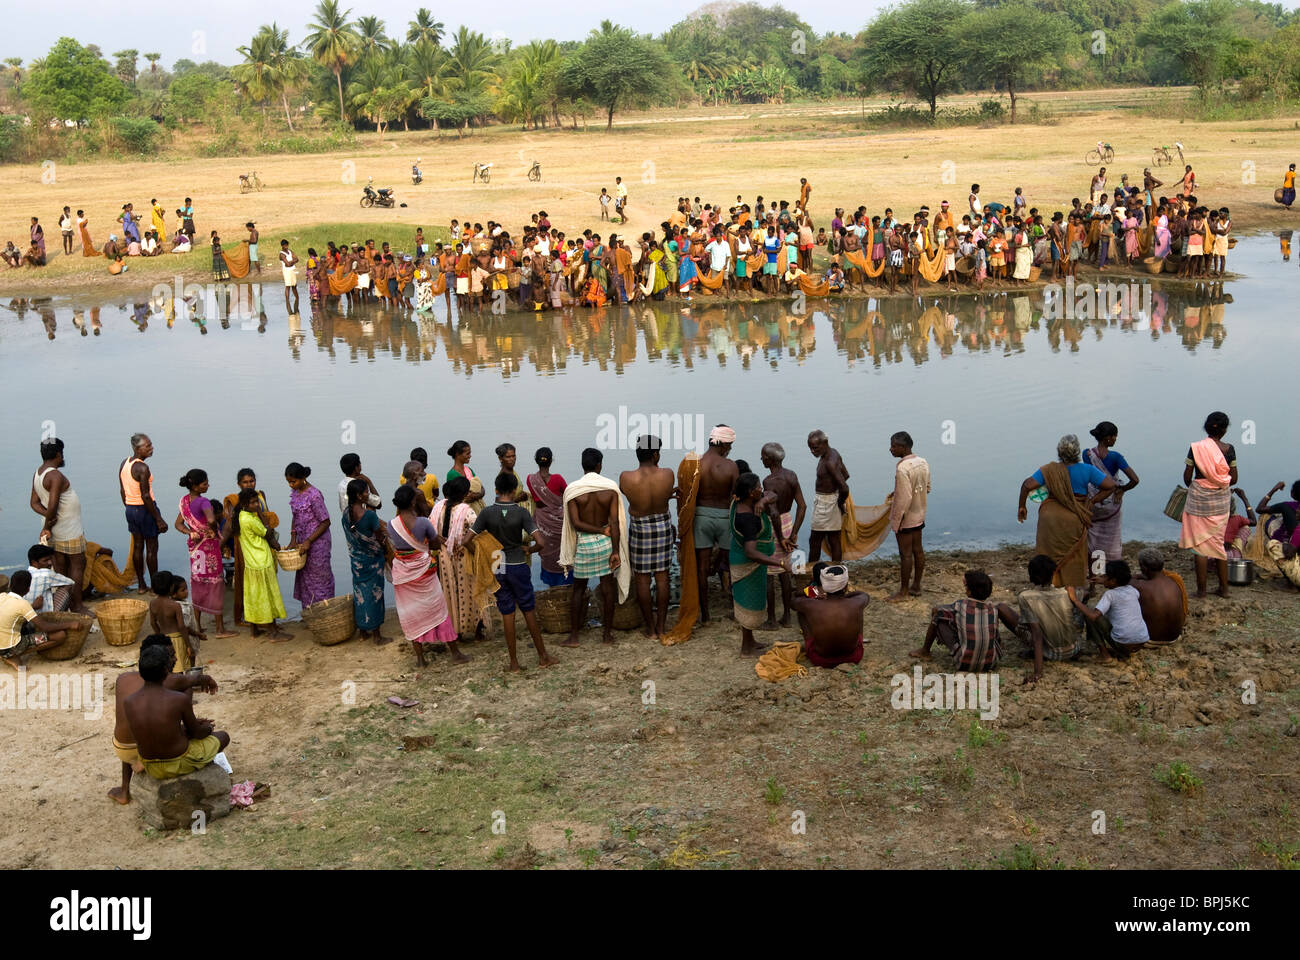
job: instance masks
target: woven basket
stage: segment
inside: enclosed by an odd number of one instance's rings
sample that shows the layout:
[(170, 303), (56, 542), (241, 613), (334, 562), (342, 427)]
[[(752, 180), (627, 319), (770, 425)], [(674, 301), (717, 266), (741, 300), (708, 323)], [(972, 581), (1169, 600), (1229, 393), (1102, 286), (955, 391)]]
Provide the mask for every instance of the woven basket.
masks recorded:
[(1283, 203), (1283, 195), (1284, 191), (1283, 188), (1277, 188), (1275, 191), (1274, 198), (1275, 202), (1279, 203), (1279, 204)]
[(348, 594), (331, 598), (304, 608), (302, 612), (303, 621), (308, 627), (315, 642), (323, 646), (337, 645), (350, 639), (356, 632), (353, 596)]
[(1229, 249), (1235, 248), (1237, 244), (1237, 239), (1234, 237), (1230, 237), (1228, 240), (1227, 245)]
[(306, 564), (306, 554), (299, 553), (296, 548), (292, 550), (281, 550), (275, 551), (275, 557), (278, 564), (282, 570), (289, 572), (294, 572), (302, 569)]
[[(558, 634), (569, 633), (571, 629), (570, 606), (572, 591), (572, 585), (561, 585), (541, 591), (536, 595), (536, 614), (541, 632), (549, 634)], [(587, 615), (583, 619), (584, 623), (591, 618), (591, 603), (593, 591), (589, 590)]]
[(1143, 266), (1152, 274), (1160, 274), (1164, 266), (1164, 258), (1148, 257), (1142, 259)]
[(955, 262), (955, 268), (956, 272), (962, 275), (970, 274), (975, 268), (973, 257), (968, 256), (959, 257)]
[[(630, 630), (639, 628), (645, 623), (634, 589), (629, 591), (628, 598), (622, 603), (616, 603), (614, 613), (612, 627), (617, 630)], [(603, 598), (597, 597), (597, 607), (598, 613), (602, 608)]]
[(148, 613), (149, 605), (146, 601), (134, 598), (119, 598), (99, 604), (96, 611), (106, 643), (112, 646), (126, 646), (134, 644)]
[(92, 616), (70, 612), (42, 613), (43, 620), (57, 624), (68, 631), (68, 637), (60, 644), (38, 651), (43, 659), (54, 661), (64, 661), (73, 659), (80, 654), (94, 620)]
[(1042, 268), (1038, 266), (1031, 266), (1028, 275), (1028, 280), (1031, 282), (1035, 282), (1039, 280), (1042, 272)]

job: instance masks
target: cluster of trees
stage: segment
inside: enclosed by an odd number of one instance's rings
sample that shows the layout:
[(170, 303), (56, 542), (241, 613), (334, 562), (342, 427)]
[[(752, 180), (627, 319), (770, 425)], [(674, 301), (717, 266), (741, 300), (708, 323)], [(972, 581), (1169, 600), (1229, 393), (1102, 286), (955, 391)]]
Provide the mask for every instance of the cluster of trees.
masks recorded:
[(117, 51), (110, 60), (96, 47), (64, 38), (42, 59), (26, 65), (12, 57), (0, 77), (0, 101), (5, 111), (41, 122), (133, 117), (171, 124), (227, 119), (236, 112), (256, 111), (263, 125), (280, 113), (290, 132), (298, 119), (384, 131), (394, 124), (423, 124), (462, 131), (493, 120), (539, 128), (598, 112), (609, 126), (618, 111), (657, 104), (782, 102), (794, 98), (884, 95), (922, 100), (933, 118), (945, 93), (991, 88), (1009, 97), (1012, 122), (1020, 93), (1041, 86), (1193, 83), (1204, 96), (1225, 88), (1246, 99), (1300, 97), (1300, 14), (1260, 0), (906, 0), (886, 9), (857, 33), (817, 33), (783, 6), (712, 2), (655, 38), (605, 20), (582, 41), (538, 40), (519, 47), (462, 26), (451, 35), (426, 7), (396, 31), (374, 15), (353, 16), (338, 0), (321, 0), (298, 42), (275, 22), (258, 29), (232, 66), (179, 60), (170, 72), (159, 67), (160, 54), (146, 53), (144, 70), (137, 50)]

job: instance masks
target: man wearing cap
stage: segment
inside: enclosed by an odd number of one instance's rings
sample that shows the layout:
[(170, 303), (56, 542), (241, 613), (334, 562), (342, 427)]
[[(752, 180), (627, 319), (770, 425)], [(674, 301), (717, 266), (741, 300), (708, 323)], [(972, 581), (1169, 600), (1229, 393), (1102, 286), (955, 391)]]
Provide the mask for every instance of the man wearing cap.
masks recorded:
[(848, 568), (841, 564), (820, 565), (813, 579), (819, 583), (823, 596), (811, 597), (802, 592), (791, 600), (804, 636), (804, 651), (810, 662), (817, 666), (831, 668), (841, 663), (859, 663), (863, 655), (863, 612), (870, 600), (866, 593), (848, 589)]
[[(730, 514), (732, 494), (739, 472), (735, 463), (728, 458), (736, 437), (735, 430), (724, 424), (719, 424), (710, 432), (708, 449), (699, 462), (697, 495), (693, 527), (700, 606), (700, 623), (709, 622), (708, 582), (714, 548), (727, 552), (731, 547)], [(727, 575), (723, 574), (722, 587), (728, 590)]]
[(808, 435), (808, 449), (818, 460), (809, 549), (810, 563), (819, 560), (823, 540), (833, 563), (842, 559), (842, 541), (843, 513), (849, 493), (847, 482), (849, 474), (838, 452), (830, 447), (826, 434), (818, 429)]

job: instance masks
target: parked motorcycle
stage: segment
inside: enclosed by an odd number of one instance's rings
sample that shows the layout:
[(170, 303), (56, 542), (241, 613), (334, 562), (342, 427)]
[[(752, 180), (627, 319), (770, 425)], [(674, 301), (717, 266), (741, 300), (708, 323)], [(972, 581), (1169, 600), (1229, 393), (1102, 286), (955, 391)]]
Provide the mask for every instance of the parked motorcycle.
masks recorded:
[(371, 185), (372, 181), (363, 188), (363, 195), (359, 204), (364, 208), (370, 208), (376, 206), (392, 208), (395, 204), (395, 197), (392, 188), (382, 188), (376, 189)]

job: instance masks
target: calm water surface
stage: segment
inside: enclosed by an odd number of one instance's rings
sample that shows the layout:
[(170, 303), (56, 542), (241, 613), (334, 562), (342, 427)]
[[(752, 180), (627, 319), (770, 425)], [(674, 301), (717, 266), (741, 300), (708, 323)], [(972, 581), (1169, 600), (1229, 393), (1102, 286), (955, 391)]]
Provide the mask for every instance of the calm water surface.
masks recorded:
[[(1280, 257), (1278, 236), (1244, 237), (1228, 259), (1243, 279), (1195, 290), (1153, 288), (1152, 311), (1131, 320), (1047, 321), (1040, 294), (883, 301), (809, 301), (802, 317), (786, 303), (641, 307), (447, 318), (441, 297), (433, 318), (376, 309), (310, 311), (288, 316), (280, 284), (242, 288), (231, 310), (217, 297), (168, 321), (142, 287), (108, 303), (58, 297), (0, 303), (0, 367), (5, 385), (8, 454), (0, 466), (0, 567), (18, 567), (40, 527), (27, 502), (43, 429), (67, 443), (67, 472), (81, 498), (88, 537), (124, 553), (128, 542), (115, 475), (134, 431), (149, 432), (157, 451), (150, 462), (165, 519), (171, 524), (182, 492), (176, 480), (192, 466), (208, 470), (215, 496), (233, 492), (238, 468), (254, 467), (274, 509), (289, 517), (283, 467), (293, 459), (307, 464), (334, 509), (339, 456), (353, 450), (387, 499), (411, 447), (426, 446), (440, 479), (450, 465), (444, 452), (456, 438), (473, 444), (472, 467), (491, 478), (498, 442), (517, 444), (522, 476), (536, 446), (553, 447), (557, 473), (576, 479), (581, 448), (635, 436), (637, 415), (666, 417), (664, 464), (674, 466), (702, 429), (726, 421), (739, 433), (733, 455), (758, 467), (760, 445), (781, 441), (810, 498), (815, 464), (804, 443), (810, 428), (824, 428), (846, 461), (856, 502), (876, 504), (893, 485), (888, 435), (906, 428), (934, 473), (926, 545), (952, 548), (1032, 541), (1033, 529), (1015, 522), (1017, 486), (1053, 455), (1057, 438), (1109, 418), (1120, 426), (1119, 448), (1144, 481), (1125, 511), (1125, 539), (1170, 539), (1178, 528), (1160, 512), (1206, 413), (1221, 408), (1232, 417), (1243, 485), (1253, 502), (1276, 480), (1296, 480), (1293, 374), (1300, 333), (1296, 323), (1300, 269)], [(184, 537), (171, 531), (161, 539), (160, 566), (187, 571)], [(606, 475), (635, 466), (633, 449), (606, 449)], [(342, 591), (349, 586), (344, 538), (334, 530), (335, 575)], [(1245, 420), (1254, 423), (1254, 444), (1240, 434)], [(292, 614), (290, 576), (280, 575)]]

